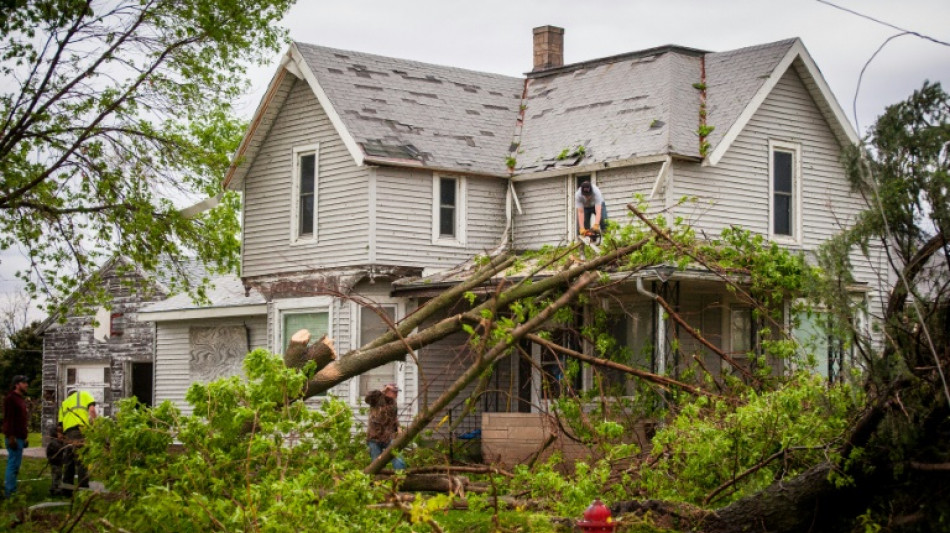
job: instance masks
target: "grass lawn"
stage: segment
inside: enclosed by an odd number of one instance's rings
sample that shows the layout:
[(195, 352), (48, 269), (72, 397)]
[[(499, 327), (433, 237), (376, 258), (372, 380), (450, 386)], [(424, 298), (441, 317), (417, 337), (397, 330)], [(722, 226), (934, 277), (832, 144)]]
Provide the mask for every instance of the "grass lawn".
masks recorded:
[[(24, 458), (21, 466), (17, 493), (13, 499), (0, 501), (0, 531), (12, 530), (16, 526), (16, 531), (29, 533), (56, 530), (63, 524), (67, 516), (69, 507), (58, 508), (38, 511), (31, 513), (27, 512), (30, 506), (44, 502), (57, 501), (69, 501), (69, 498), (51, 498), (48, 494), (51, 482), (49, 469), (45, 459)], [(5, 473), (7, 460), (4, 456), (0, 461), (0, 473)]]

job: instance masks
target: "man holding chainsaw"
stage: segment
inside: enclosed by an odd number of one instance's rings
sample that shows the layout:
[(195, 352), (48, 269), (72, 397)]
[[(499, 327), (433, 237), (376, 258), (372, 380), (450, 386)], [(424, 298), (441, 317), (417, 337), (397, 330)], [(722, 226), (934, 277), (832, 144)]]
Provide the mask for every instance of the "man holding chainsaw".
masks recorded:
[[(582, 235), (601, 234), (601, 228), (606, 226), (607, 220), (607, 211), (604, 199), (600, 190), (589, 181), (584, 181), (575, 193), (575, 205), (577, 213), (578, 225), (578, 233)], [(591, 215), (594, 215), (594, 219), (593, 224), (590, 223)]]

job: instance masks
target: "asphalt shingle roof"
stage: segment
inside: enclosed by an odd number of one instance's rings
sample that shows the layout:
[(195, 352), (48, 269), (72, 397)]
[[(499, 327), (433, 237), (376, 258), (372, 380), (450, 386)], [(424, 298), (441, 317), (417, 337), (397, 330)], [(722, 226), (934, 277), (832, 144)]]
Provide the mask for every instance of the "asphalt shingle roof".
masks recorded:
[[(524, 122), (517, 156), (519, 172), (539, 171), (558, 166), (604, 162), (672, 152), (696, 155), (699, 145), (691, 131), (697, 127), (699, 94), (692, 85), (700, 80), (701, 51), (676, 47), (665, 47), (652, 50), (561, 69), (552, 74), (529, 79)], [(574, 155), (578, 146), (584, 146), (583, 157), (564, 157)]]
[(524, 174), (557, 168), (661, 155), (700, 157), (699, 127), (701, 85), (705, 68), (707, 124), (715, 128), (706, 140), (714, 150), (797, 39), (787, 40), (718, 53), (670, 45), (566, 66), (517, 78), (299, 43), (295, 44), (348, 131), (370, 162), (409, 161), (426, 167), (506, 176), (506, 155), (516, 159), (515, 173)]
[(714, 148), (734, 123), (797, 39), (788, 39), (781, 41), (718, 53), (710, 53), (706, 55), (707, 113), (707, 123), (716, 127), (707, 139)]
[(246, 296), (244, 285), (240, 278), (234, 275), (218, 275), (210, 278), (210, 285), (207, 291), (208, 304), (196, 304), (188, 293), (180, 293), (158, 302), (151, 304), (139, 310), (143, 313), (197, 309), (233, 307), (238, 306), (262, 304), (266, 303), (264, 297), (257, 291), (252, 289)]
[(350, 133), (369, 159), (378, 158), (410, 159), (434, 167), (501, 175), (506, 173), (505, 163), (519, 110), (524, 83), (523, 79), (356, 52), (339, 50), (296, 42), (297, 47)]

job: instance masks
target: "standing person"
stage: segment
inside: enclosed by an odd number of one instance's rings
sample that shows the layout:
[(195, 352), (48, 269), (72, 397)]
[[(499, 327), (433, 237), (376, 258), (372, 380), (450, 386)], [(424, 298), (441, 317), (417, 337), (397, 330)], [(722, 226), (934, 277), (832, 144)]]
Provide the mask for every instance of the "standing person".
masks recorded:
[[(392, 440), (399, 431), (397, 404), (396, 400), (399, 392), (399, 388), (395, 384), (391, 383), (384, 386), (383, 389), (370, 392), (366, 397), (366, 401), (370, 408), (369, 421), (367, 435), (371, 461), (375, 460), (390, 444)], [(394, 470), (402, 470), (406, 468), (405, 462), (395, 455), (391, 463)]]
[(3, 424), (2, 428), (5, 438), (8, 455), (4, 486), (6, 498), (11, 498), (16, 491), (17, 480), (28, 435), (28, 424), (29, 416), (25, 398), (29, 383), (28, 377), (22, 375), (18, 375), (13, 378), (10, 391), (4, 399), (3, 404)]
[(96, 418), (96, 401), (90, 392), (76, 390), (67, 396), (61, 405), (59, 412), (59, 422), (63, 428), (66, 451), (64, 461), (62, 485), (66, 488), (62, 491), (67, 495), (71, 495), (74, 487), (74, 476), (78, 474), (79, 479), (78, 486), (84, 488), (89, 488), (89, 477), (85, 467), (79, 459), (77, 452), (83, 443), (82, 430)]
[[(589, 181), (584, 181), (575, 193), (575, 204), (578, 222), (577, 226), (579, 234), (583, 233), (582, 228), (585, 230), (592, 230), (597, 233), (601, 233), (601, 227), (606, 227), (607, 219), (607, 210), (603, 196), (599, 188), (598, 188)], [(591, 215), (596, 216), (592, 225), (590, 221)]]

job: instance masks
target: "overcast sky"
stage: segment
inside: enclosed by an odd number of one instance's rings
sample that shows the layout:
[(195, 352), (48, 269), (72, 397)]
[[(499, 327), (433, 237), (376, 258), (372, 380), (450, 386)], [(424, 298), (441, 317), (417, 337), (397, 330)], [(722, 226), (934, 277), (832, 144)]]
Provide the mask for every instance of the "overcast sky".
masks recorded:
[[(592, 0), (401, 0), (359, 0), (333, 1), (298, 0), (284, 21), (292, 40), (333, 47), (520, 77), (532, 68), (532, 27), (553, 25), (565, 28), (565, 63), (571, 63), (668, 44), (680, 45), (711, 51), (722, 51), (794, 37), (802, 39), (853, 124), (852, 103), (860, 71), (885, 40), (899, 31), (813, 0), (672, 0), (654, 1)], [(950, 47), (906, 34), (890, 42), (867, 68), (857, 102), (858, 124), (862, 131), (889, 105), (905, 98), (925, 80), (939, 81), (950, 91)], [(950, 42), (950, 0), (836, 0), (838, 5), (945, 42)], [(279, 53), (271, 65), (251, 70), (252, 91), (239, 110), (249, 119), (275, 70)], [(18, 290), (19, 284), (12, 281), (14, 271), (25, 264), (14, 251), (0, 253), (0, 293)]]

